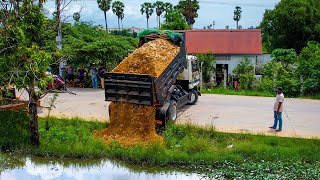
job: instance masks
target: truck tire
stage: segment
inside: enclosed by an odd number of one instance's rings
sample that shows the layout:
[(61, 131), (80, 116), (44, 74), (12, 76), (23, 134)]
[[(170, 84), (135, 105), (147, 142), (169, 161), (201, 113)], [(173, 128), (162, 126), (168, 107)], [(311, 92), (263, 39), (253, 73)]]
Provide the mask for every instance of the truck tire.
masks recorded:
[(198, 93), (194, 90), (193, 90), (190, 92), (191, 96), (190, 94), (190, 99), (188, 103), (189, 105), (193, 105), (197, 102), (198, 98)]
[(173, 122), (171, 123), (175, 123), (177, 119), (178, 109), (177, 102), (173, 100), (170, 102), (170, 105), (167, 112), (168, 121)]

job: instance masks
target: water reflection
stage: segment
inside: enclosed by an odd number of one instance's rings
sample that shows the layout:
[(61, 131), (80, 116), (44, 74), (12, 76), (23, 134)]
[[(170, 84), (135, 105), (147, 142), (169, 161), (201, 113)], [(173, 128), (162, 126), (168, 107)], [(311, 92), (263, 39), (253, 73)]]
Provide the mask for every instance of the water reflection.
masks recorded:
[(31, 180), (43, 179), (47, 180), (56, 179), (104, 179), (117, 180), (140, 179), (138, 180), (151, 179), (159, 180), (166, 179), (188, 179), (192, 180), (197, 179), (201, 179), (201, 175), (193, 173), (181, 172), (163, 169), (155, 169), (145, 168), (145, 170), (142, 168), (129, 168), (125, 166), (111, 161), (101, 160), (59, 160), (55, 160), (43, 158), (32, 158), (28, 157), (24, 159), (26, 161), (24, 166), (11, 167), (12, 169), (3, 171), (0, 175), (0, 179), (7, 180), (19, 180), (21, 179), (26, 180), (33, 179)]

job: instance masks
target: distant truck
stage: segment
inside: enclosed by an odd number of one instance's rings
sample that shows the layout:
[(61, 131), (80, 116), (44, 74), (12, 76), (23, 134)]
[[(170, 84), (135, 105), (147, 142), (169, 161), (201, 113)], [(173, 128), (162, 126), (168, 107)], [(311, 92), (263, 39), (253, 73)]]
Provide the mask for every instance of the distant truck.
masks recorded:
[[(105, 100), (108, 101), (130, 103), (148, 106), (156, 106), (156, 112), (155, 123), (160, 127), (164, 128), (167, 122), (170, 121), (174, 122), (176, 121), (179, 108), (187, 104), (194, 105), (197, 101), (200, 94), (200, 78), (198, 62), (195, 56), (186, 55), (186, 51), (185, 42), (183, 38), (174, 42), (175, 45), (180, 46), (180, 51), (158, 78), (145, 74), (134, 74), (112, 73), (105, 73)], [(163, 37), (163, 35), (155, 34), (150, 34), (140, 38), (139, 48), (144, 44), (157, 38)]]

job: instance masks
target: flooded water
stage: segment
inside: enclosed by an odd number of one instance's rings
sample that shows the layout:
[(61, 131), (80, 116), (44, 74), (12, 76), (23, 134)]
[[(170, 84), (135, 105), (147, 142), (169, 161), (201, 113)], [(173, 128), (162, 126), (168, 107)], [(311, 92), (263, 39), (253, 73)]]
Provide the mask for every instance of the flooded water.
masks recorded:
[(47, 180), (56, 179), (65, 179), (69, 180), (78, 179), (80, 180), (85, 179), (96, 179), (119, 180), (147, 180), (151, 179), (156, 180), (172, 180), (170, 179), (188, 180), (203, 179), (202, 174), (191, 173), (167, 169), (161, 169), (133, 166), (128, 166), (107, 160), (78, 160), (80, 159), (72, 160), (56, 160), (44, 158), (20, 157), (12, 157), (11, 154), (5, 164), (0, 165), (0, 179), (3, 180), (34, 180), (43, 179)]

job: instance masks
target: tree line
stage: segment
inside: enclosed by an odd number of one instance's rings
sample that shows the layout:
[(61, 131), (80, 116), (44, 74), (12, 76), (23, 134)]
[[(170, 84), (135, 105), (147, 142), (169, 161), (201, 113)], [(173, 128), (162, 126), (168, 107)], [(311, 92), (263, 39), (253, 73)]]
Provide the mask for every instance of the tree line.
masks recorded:
[(320, 95), (320, 46), (318, 42), (320, 42), (320, 1), (316, 0), (281, 0), (275, 7), (273, 10), (266, 10), (264, 14), (262, 22), (259, 26), (262, 32), (262, 39), (264, 51), (272, 54), (272, 61), (265, 65), (263, 83), (270, 88), (273, 83), (273, 79), (275, 79), (276, 84), (283, 86), (287, 93), (288, 93), (292, 96), (296, 96), (301, 94), (309, 96)]
[[(164, 17), (166, 18), (164, 25), (165, 24), (166, 29), (170, 28), (171, 29), (174, 27), (178, 27), (178, 30), (183, 28), (184, 29), (192, 28), (192, 27), (195, 22), (195, 20), (198, 16), (198, 11), (200, 8), (198, 0), (182, 0), (175, 6), (169, 2), (156, 1), (155, 3), (145, 2), (141, 5), (140, 13), (145, 16), (147, 21), (147, 28), (149, 28), (149, 18), (155, 13), (157, 17), (157, 25), (159, 30), (161, 27), (161, 14), (165, 13)], [(125, 6), (123, 2), (119, 1), (105, 0), (97, 0), (99, 8), (103, 11), (105, 19), (105, 27), (108, 32), (107, 13), (111, 8), (114, 14), (118, 17), (118, 28), (120, 32), (120, 21), (122, 22), (124, 15), (124, 10)], [(185, 26), (185, 21), (186, 23), (189, 26)], [(184, 19), (180, 18), (183, 16)]]
[(52, 82), (52, 76), (44, 74), (48, 68), (58, 66), (62, 57), (76, 66), (81, 65), (85, 66), (91, 63), (106, 63), (111, 67), (118, 63), (133, 50), (135, 49), (138, 40), (132, 37), (114, 36), (89, 23), (83, 22), (73, 24), (69, 23), (61, 23), (63, 39), (63, 50), (58, 50), (56, 41), (58, 25), (58, 18), (47, 19), (43, 13), (43, 1), (27, 0), (15, 1), (4, 0), (0, 2), (0, 88), (5, 89), (13, 84), (18, 90), (25, 90), (28, 95), (28, 112), (31, 116), (30, 122), (31, 140), (32, 144), (38, 146), (40, 142), (38, 130), (38, 125), (37, 102), (48, 93), (47, 84)]

